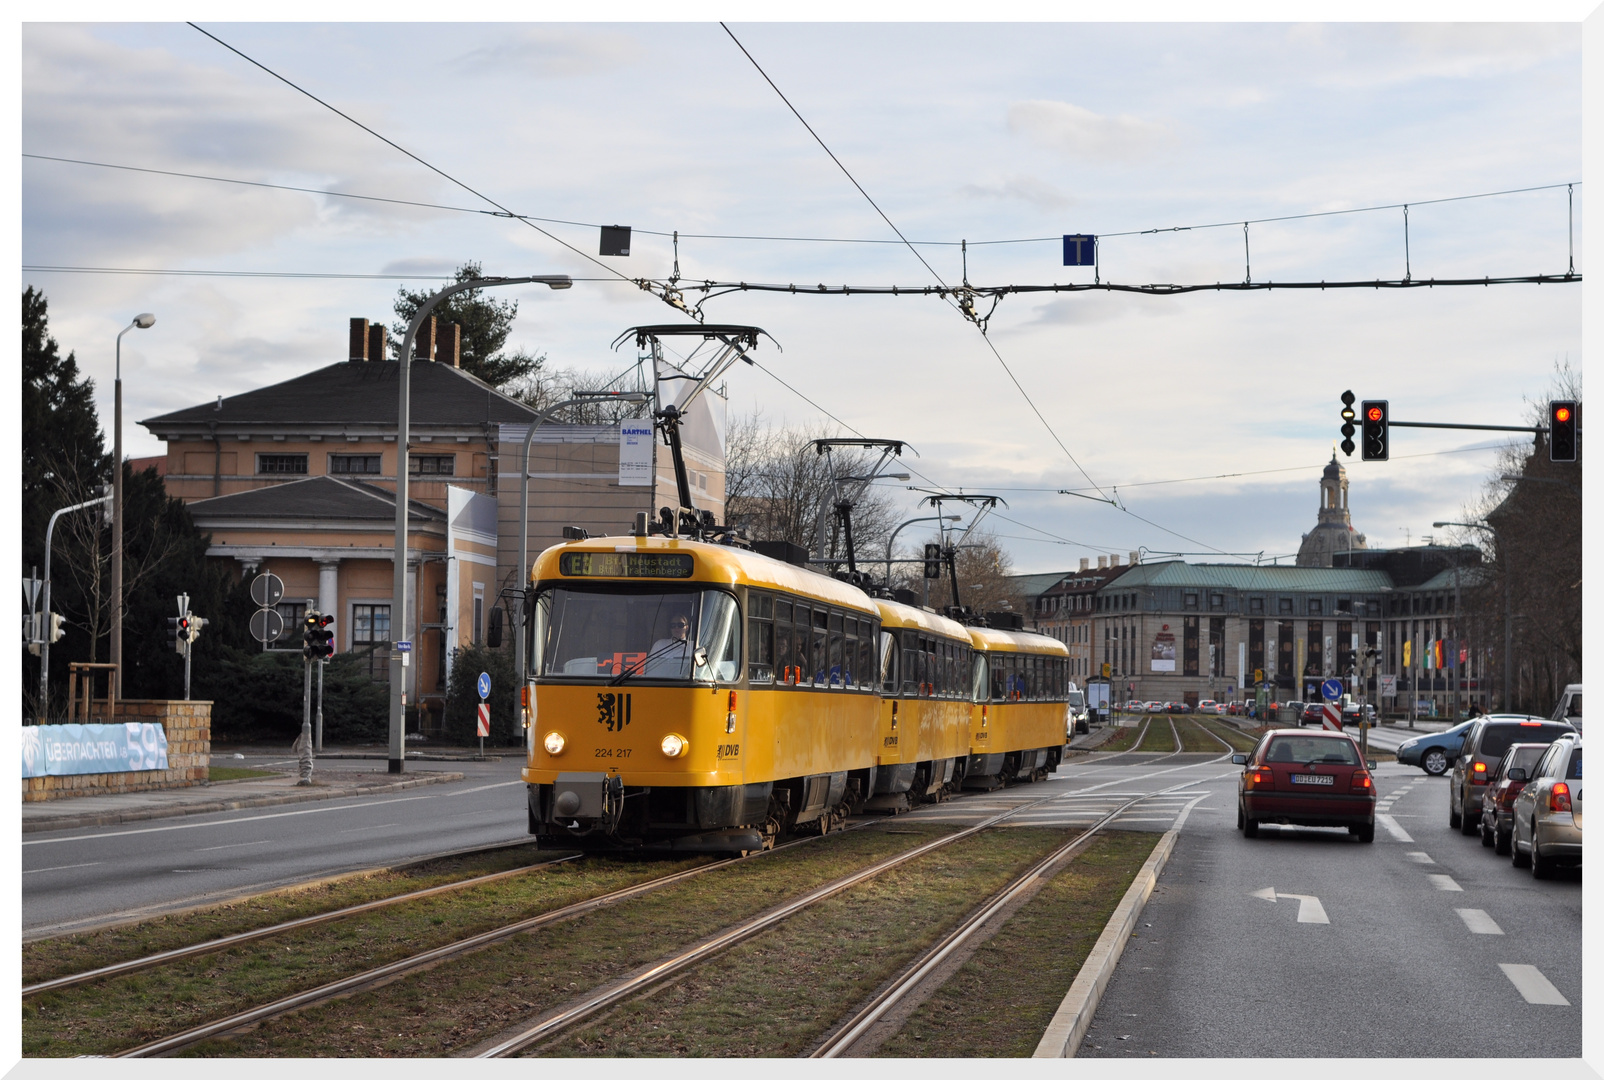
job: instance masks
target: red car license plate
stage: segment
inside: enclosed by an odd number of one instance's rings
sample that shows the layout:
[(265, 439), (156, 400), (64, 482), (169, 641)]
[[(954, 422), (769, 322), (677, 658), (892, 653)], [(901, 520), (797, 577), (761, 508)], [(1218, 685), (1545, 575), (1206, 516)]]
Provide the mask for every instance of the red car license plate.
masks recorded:
[(1292, 774), (1291, 781), (1296, 784), (1330, 786), (1334, 785), (1334, 777), (1326, 774)]

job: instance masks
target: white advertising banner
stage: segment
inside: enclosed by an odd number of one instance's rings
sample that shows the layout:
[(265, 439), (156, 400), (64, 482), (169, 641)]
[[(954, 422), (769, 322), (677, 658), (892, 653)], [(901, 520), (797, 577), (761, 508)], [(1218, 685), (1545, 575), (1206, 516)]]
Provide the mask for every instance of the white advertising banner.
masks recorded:
[(654, 430), (652, 421), (644, 419), (625, 419), (620, 426), (619, 463), (618, 482), (620, 486), (650, 486), (654, 483), (653, 470)]

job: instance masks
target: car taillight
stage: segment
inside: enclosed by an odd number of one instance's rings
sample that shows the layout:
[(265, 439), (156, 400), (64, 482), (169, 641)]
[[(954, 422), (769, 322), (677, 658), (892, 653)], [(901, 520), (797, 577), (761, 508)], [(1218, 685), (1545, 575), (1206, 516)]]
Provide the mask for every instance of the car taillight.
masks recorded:
[(1556, 782), (1550, 790), (1549, 799), (1549, 808), (1551, 812), (1570, 812), (1572, 808), (1569, 789), (1567, 784), (1563, 782)]
[(1471, 782), (1474, 784), (1486, 784), (1488, 780), (1486, 773), (1486, 763), (1477, 761), (1472, 765), (1471, 774)]
[(1261, 766), (1253, 769), (1249, 775), (1249, 783), (1256, 787), (1263, 787), (1274, 786), (1274, 773), (1270, 768)]
[(1356, 770), (1351, 777), (1350, 791), (1363, 792), (1370, 791), (1373, 786), (1370, 774), (1365, 770)]

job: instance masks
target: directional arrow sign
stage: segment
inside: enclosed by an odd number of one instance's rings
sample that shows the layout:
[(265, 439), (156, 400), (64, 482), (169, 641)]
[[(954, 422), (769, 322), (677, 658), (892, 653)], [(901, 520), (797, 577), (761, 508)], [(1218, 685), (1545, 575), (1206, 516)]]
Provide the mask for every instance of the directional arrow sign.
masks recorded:
[(1272, 887), (1250, 893), (1251, 896), (1275, 902), (1278, 898), (1297, 899), (1300, 903), (1297, 921), (1301, 923), (1312, 923), (1329, 924), (1330, 921), (1319, 899), (1314, 896), (1298, 894), (1279, 893)]

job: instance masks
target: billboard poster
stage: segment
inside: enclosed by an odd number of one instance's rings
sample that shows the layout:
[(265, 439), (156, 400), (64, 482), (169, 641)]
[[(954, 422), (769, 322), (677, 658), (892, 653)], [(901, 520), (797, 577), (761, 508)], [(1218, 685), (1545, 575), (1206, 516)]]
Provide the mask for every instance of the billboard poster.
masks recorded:
[(1151, 652), (1151, 672), (1175, 672), (1175, 635), (1169, 631), (1168, 624), (1165, 624), (1162, 630), (1154, 635)]
[(619, 462), (618, 482), (620, 486), (650, 486), (654, 483), (653, 470), (654, 431), (652, 422), (648, 419), (625, 419), (620, 425)]
[(117, 724), (78, 724), (27, 726), (21, 728), (23, 777), (160, 770), (168, 769), (168, 744), (162, 724), (132, 723)]

